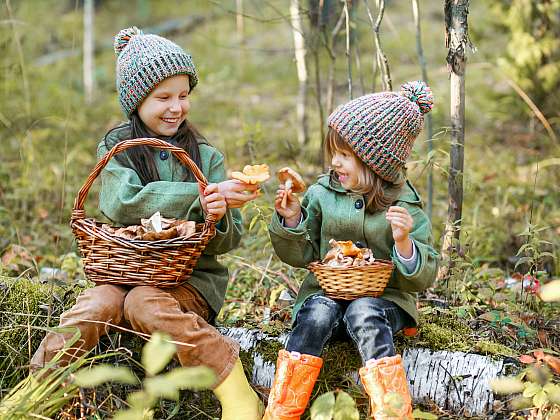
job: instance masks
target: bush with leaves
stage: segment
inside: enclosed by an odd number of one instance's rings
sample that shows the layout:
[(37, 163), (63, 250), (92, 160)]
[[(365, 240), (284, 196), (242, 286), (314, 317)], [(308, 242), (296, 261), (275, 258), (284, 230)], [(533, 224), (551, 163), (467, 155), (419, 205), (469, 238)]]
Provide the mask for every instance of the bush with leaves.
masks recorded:
[(117, 354), (113, 352), (91, 357), (80, 357), (65, 367), (54, 368), (59, 362), (64, 350), (70, 347), (79, 339), (80, 333), (72, 329), (57, 329), (61, 332), (73, 330), (74, 335), (67, 343), (65, 349), (57, 354), (47, 366), (19, 383), (11, 391), (0, 403), (0, 418), (7, 419), (50, 418), (56, 415), (78, 395), (80, 388), (93, 388), (109, 382), (131, 385), (142, 385), (140, 389), (129, 394), (127, 398), (128, 408), (117, 411), (112, 418), (119, 420), (150, 420), (154, 418), (154, 408), (160, 399), (179, 400), (179, 390), (196, 390), (209, 389), (217, 380), (212, 370), (204, 366), (192, 367), (180, 367), (161, 373), (171, 360), (176, 352), (176, 346), (167, 335), (158, 332), (154, 333), (142, 351), (141, 364), (146, 374), (142, 383), (129, 367), (97, 363), (103, 359)]
[[(502, 377), (491, 381), (491, 387), (496, 394), (515, 396), (510, 403), (512, 409), (518, 409), (531, 408), (531, 418), (548, 419), (560, 419), (560, 384), (557, 376), (560, 375), (560, 359), (551, 354), (556, 352), (538, 350), (533, 352), (534, 356), (526, 355), (520, 357), (521, 361), (530, 365), (514, 377)], [(555, 280), (542, 287), (540, 294), (541, 299), (546, 302), (560, 301), (560, 280)]]
[(507, 54), (499, 59), (498, 63), (504, 72), (522, 88), (541, 109), (544, 114), (549, 116), (558, 115), (557, 111), (560, 106), (560, 95), (550, 93), (560, 91), (560, 0), (503, 0), (494, 4), (493, 8), (498, 18), (496, 22), (512, 34), (507, 47)]
[[(113, 418), (117, 420), (146, 420), (154, 418), (154, 407), (160, 398), (179, 400), (179, 391), (187, 389), (194, 390), (209, 389), (216, 381), (215, 375), (211, 369), (203, 366), (175, 368), (165, 373), (160, 373), (168, 364), (176, 352), (176, 346), (167, 335), (157, 332), (151, 336), (149, 342), (143, 347), (141, 362), (146, 374), (142, 384), (142, 389), (128, 395), (127, 400), (130, 407), (124, 410), (118, 411)], [(83, 369), (76, 373), (74, 383), (81, 387), (95, 387), (107, 382), (115, 382), (134, 385), (139, 383), (137, 378), (128, 367), (117, 367), (105, 364), (101, 364), (89, 368)]]

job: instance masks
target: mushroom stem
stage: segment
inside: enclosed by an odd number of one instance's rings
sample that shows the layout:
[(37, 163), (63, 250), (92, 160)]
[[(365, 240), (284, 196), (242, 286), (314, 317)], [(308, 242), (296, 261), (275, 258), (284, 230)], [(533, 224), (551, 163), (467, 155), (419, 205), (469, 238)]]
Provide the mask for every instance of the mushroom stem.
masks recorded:
[(290, 178), (288, 178), (285, 183), (285, 185), (284, 194), (282, 199), (281, 206), (282, 208), (286, 208), (287, 202), (288, 192), (292, 187), (292, 179)]

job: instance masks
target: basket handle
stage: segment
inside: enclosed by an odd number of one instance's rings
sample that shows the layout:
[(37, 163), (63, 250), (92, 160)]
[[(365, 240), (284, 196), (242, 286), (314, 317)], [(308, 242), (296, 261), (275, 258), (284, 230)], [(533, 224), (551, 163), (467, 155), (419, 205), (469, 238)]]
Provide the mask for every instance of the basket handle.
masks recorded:
[[(151, 138), (138, 138), (120, 142), (110, 149), (95, 166), (82, 187), (79, 191), (74, 203), (71, 219), (72, 222), (76, 220), (85, 218), (84, 202), (93, 183), (113, 156), (129, 148), (142, 145), (156, 147), (160, 149), (169, 150), (177, 159), (191, 170), (201, 188), (205, 189), (208, 184), (206, 177), (184, 149), (182, 149), (162, 140)], [(209, 229), (213, 228), (216, 221), (214, 215), (207, 214), (205, 220), (205, 229)]]

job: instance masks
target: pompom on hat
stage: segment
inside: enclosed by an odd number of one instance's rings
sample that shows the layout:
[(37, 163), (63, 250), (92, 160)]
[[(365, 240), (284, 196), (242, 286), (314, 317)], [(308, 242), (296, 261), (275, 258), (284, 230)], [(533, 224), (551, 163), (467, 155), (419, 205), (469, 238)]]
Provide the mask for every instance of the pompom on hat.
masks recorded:
[(116, 85), (122, 110), (128, 118), (140, 104), (159, 83), (169, 77), (184, 74), (189, 76), (189, 84), (191, 90), (197, 85), (198, 79), (192, 57), (176, 44), (165, 38), (151, 34), (145, 34), (135, 26), (120, 31), (114, 38), (114, 49), (117, 56), (116, 73)]
[(358, 157), (378, 175), (387, 181), (394, 182), (398, 180), (410, 155), (414, 141), (423, 127), (424, 115), (433, 108), (433, 96), (430, 88), (423, 81), (412, 81), (402, 85), (399, 93), (391, 92), (383, 92), (365, 95), (340, 106), (327, 118), (328, 125), (338, 133), (348, 144)]

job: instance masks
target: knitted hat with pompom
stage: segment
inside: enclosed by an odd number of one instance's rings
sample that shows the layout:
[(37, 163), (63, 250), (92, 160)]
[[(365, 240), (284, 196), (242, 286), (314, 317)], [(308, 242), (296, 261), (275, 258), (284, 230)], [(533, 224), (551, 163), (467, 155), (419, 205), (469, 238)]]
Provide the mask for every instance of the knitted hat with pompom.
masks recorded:
[(385, 92), (365, 95), (340, 106), (328, 117), (328, 125), (338, 133), (345, 140), (360, 159), (382, 178), (388, 181), (394, 182), (398, 180), (410, 155), (413, 143), (423, 127), (424, 115), (432, 109), (433, 103), (433, 96), (430, 88), (423, 81), (412, 81), (402, 85), (399, 93)]
[(191, 91), (198, 82), (196, 71), (191, 55), (187, 54), (181, 47), (165, 38), (151, 34), (145, 34), (135, 26), (121, 30), (114, 38), (114, 50), (117, 55), (116, 74), (116, 84), (120, 105), (128, 118), (132, 113), (157, 85), (166, 78), (177, 75), (185, 74), (189, 76), (189, 83)]

